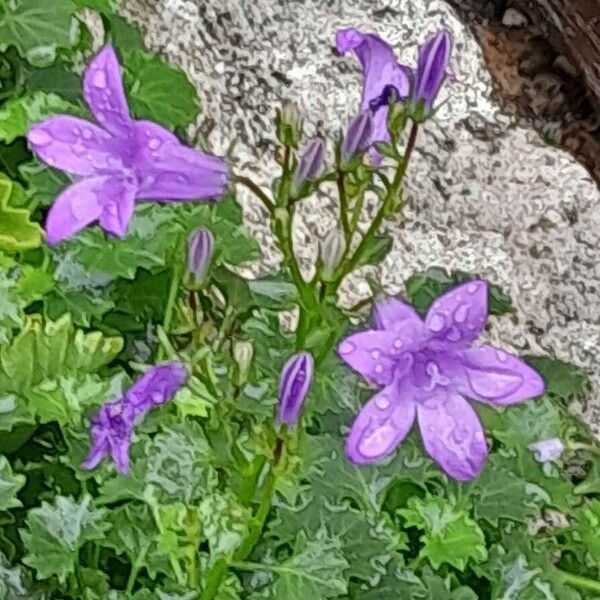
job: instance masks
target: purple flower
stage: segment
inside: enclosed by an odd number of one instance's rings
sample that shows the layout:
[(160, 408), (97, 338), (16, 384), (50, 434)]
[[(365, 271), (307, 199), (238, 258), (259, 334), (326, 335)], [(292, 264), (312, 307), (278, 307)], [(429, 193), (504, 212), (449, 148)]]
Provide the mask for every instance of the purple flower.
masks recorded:
[(124, 474), (128, 473), (131, 438), (136, 421), (155, 406), (162, 404), (170, 400), (187, 379), (188, 375), (186, 367), (181, 363), (175, 362), (154, 367), (144, 374), (127, 392), (120, 400), (104, 404), (91, 423), (92, 447), (81, 467), (89, 470), (96, 467), (106, 455), (110, 454), (118, 470)]
[[(368, 110), (372, 101), (377, 101), (392, 85), (399, 99), (407, 97), (409, 93), (409, 84), (408, 69), (396, 61), (393, 50), (389, 44), (375, 34), (365, 34), (353, 28), (338, 30), (336, 37), (336, 46), (339, 53), (344, 54), (350, 50), (354, 51), (362, 66), (364, 79), (361, 106), (362, 111)], [(384, 106), (375, 112), (371, 143), (378, 141), (389, 142), (390, 138), (387, 126), (387, 119), (388, 107)], [(379, 164), (381, 160), (381, 155), (371, 148), (370, 154), (374, 164)]]
[(352, 426), (347, 442), (347, 457), (356, 464), (372, 463), (391, 454), (410, 431), (416, 418), (426, 450), (444, 471), (457, 480), (469, 480), (476, 476), (484, 465), (488, 451), (485, 436), (478, 418), (465, 397), (495, 406), (506, 406), (538, 396), (544, 392), (544, 384), (540, 376), (520, 359), (492, 345), (471, 347), (484, 328), (487, 316), (487, 284), (482, 281), (472, 281), (452, 289), (435, 301), (423, 322), (411, 306), (393, 298), (387, 299), (377, 305), (374, 312), (374, 329), (351, 335), (339, 345), (340, 357), (355, 370), (382, 389), (363, 407)]
[(350, 122), (343, 140), (341, 151), (342, 164), (345, 166), (359, 153), (361, 153), (368, 149), (371, 143), (373, 135), (373, 117), (370, 110), (365, 110), (360, 113)]
[(442, 30), (432, 36), (421, 46), (413, 89), (411, 93), (411, 99), (415, 106), (422, 101), (424, 116), (429, 113), (443, 83), (447, 76), (447, 72), (452, 46), (452, 37), (448, 31)]
[(528, 449), (532, 451), (536, 460), (543, 463), (557, 461), (563, 453), (565, 449), (564, 445), (559, 438), (549, 438), (529, 445)]
[(290, 427), (294, 427), (298, 420), (300, 412), (312, 383), (314, 367), (314, 362), (310, 353), (306, 352), (301, 352), (291, 357), (283, 367), (280, 379), (279, 392), (279, 401), (277, 413), (277, 422), (286, 424)]
[(214, 238), (211, 231), (201, 226), (191, 234), (188, 241), (188, 270), (194, 277), (197, 283), (202, 283), (207, 272), (211, 261), (214, 250)]
[(86, 102), (99, 125), (75, 117), (64, 115), (53, 116), (32, 127), (28, 134), (29, 145), (34, 153), (46, 163), (80, 178), (57, 197), (48, 214), (46, 225), (47, 242), (54, 245), (96, 221), (109, 233), (121, 237), (125, 235), (134, 209), (135, 200), (162, 199), (181, 200), (218, 198), (225, 192), (229, 176), (228, 169), (223, 160), (182, 145), (171, 132), (151, 121), (133, 120), (130, 115), (122, 83), (117, 56), (109, 44), (92, 61), (85, 72), (83, 89)]
[(324, 169), (324, 156), (325, 148), (323, 140), (317, 138), (310, 141), (307, 145), (301, 157), (295, 173), (292, 185), (292, 194), (296, 195), (307, 181), (312, 181), (320, 177)]

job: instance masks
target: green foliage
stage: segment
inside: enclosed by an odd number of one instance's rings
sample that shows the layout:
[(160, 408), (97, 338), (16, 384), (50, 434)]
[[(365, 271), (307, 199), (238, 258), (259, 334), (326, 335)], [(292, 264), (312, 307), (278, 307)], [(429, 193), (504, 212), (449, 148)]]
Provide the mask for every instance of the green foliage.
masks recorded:
[(0, 174), (0, 250), (9, 253), (36, 248), (41, 245), (42, 237), (41, 227), (36, 223), (31, 222), (31, 215), (28, 210), (20, 208), (13, 208), (11, 199), (18, 196), (23, 196), (24, 192), (8, 178)]
[(26, 480), (25, 475), (15, 474), (14, 475), (10, 464), (5, 456), (0, 455), (0, 511), (5, 511), (9, 509), (22, 506), (21, 502), (16, 497), (17, 492), (22, 488)]

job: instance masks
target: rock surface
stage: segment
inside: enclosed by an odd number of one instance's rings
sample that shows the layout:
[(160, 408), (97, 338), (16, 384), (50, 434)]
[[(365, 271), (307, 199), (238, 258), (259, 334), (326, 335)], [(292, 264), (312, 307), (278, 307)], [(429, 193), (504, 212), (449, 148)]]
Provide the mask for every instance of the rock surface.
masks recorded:
[[(415, 271), (434, 265), (473, 272), (502, 285), (515, 300), (516, 315), (493, 320), (488, 337), (494, 342), (521, 353), (548, 353), (586, 368), (592, 374), (593, 388), (583, 409), (587, 422), (600, 432), (600, 206), (598, 189), (584, 168), (566, 153), (544, 144), (535, 132), (521, 127), (492, 101), (491, 81), (475, 39), (446, 4), (437, 0), (299, 0), (283, 2), (272, 0), (122, 0), (122, 13), (141, 27), (148, 45), (182, 67), (197, 87), (207, 116), (216, 124), (208, 139), (217, 154), (229, 150), (234, 168), (249, 175), (266, 187), (277, 168), (272, 120), (275, 107), (285, 98), (295, 98), (303, 108), (309, 135), (319, 132), (329, 136), (344, 126), (356, 110), (360, 92), (359, 68), (352, 56), (337, 58), (332, 50), (334, 32), (346, 25), (379, 32), (396, 47), (399, 58), (408, 63), (414, 62), (418, 43), (443, 23), (451, 29), (456, 39), (452, 68), (457, 80), (446, 92), (447, 101), (437, 116), (421, 130), (407, 181), (408, 205), (403, 217), (387, 225), (395, 240), (392, 253), (381, 267), (371, 269), (391, 292), (402, 292), (404, 280)], [(334, 224), (333, 190), (304, 204), (296, 225), (296, 249), (307, 272), (316, 254), (317, 242)], [(273, 265), (279, 258), (266, 225), (266, 217), (259, 203), (240, 189), (247, 220), (265, 250), (264, 265)], [(342, 287), (342, 301), (350, 304), (369, 295), (364, 269)], [(374, 209), (366, 206), (364, 223)]]

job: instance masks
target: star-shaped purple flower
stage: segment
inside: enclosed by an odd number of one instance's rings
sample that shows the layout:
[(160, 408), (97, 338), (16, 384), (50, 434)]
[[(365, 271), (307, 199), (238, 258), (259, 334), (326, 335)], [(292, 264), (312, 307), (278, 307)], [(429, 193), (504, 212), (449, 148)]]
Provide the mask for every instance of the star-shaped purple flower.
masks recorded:
[(32, 127), (28, 134), (29, 146), (43, 162), (81, 178), (57, 196), (48, 214), (46, 224), (46, 238), (49, 244), (56, 244), (96, 221), (108, 232), (117, 236), (124, 236), (133, 213), (135, 200), (174, 200), (215, 199), (223, 195), (228, 184), (229, 172), (225, 163), (217, 157), (202, 153), (181, 144), (175, 135), (154, 122), (132, 119), (125, 96), (117, 57), (113, 48), (108, 44), (90, 63), (84, 75), (83, 91), (87, 103), (98, 124), (67, 115), (53, 116)]
[[(341, 55), (353, 50), (362, 65), (364, 79), (361, 106), (361, 111), (370, 110), (372, 101), (378, 101), (385, 91), (394, 88), (400, 100), (408, 96), (410, 84), (408, 73), (408, 68), (398, 63), (395, 57), (393, 48), (375, 33), (363, 33), (354, 28), (339, 30), (336, 35), (336, 48)], [(390, 138), (387, 126), (388, 106), (383, 106), (374, 112), (371, 144), (378, 141), (389, 142)], [(374, 164), (380, 164), (382, 157), (372, 148), (369, 153)]]
[(372, 463), (390, 455), (410, 432), (416, 417), (426, 450), (444, 471), (457, 480), (473, 479), (482, 469), (488, 453), (487, 443), (480, 421), (466, 398), (498, 406), (506, 406), (538, 396), (544, 392), (544, 383), (540, 376), (520, 359), (492, 345), (471, 346), (483, 330), (487, 316), (487, 284), (482, 281), (472, 281), (452, 289), (435, 301), (423, 322), (412, 307), (394, 298), (387, 299), (377, 305), (374, 312), (374, 329), (354, 334), (343, 340), (338, 348), (341, 359), (371, 382), (382, 388), (362, 409), (353, 424), (347, 442), (346, 452), (349, 459), (356, 464)]
[(119, 401), (104, 404), (91, 423), (92, 446), (82, 466), (86, 469), (93, 469), (102, 461), (105, 456), (110, 455), (119, 471), (125, 475), (129, 468), (129, 452), (132, 434), (136, 421), (154, 407), (170, 400), (186, 381), (188, 376), (187, 368), (181, 363), (175, 362), (153, 367), (140, 378), (135, 383)]

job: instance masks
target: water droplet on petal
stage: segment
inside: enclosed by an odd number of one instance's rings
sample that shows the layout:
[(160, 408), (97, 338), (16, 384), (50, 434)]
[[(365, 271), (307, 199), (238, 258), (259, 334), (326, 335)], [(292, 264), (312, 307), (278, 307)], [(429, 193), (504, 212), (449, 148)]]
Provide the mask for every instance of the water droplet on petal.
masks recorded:
[(374, 369), (375, 373), (379, 373), (378, 374), (382, 373), (384, 369), (382, 365), (381, 364), (377, 364)]
[(72, 130), (72, 132), (75, 136), (79, 136), (81, 132), (79, 128), (78, 127), (74, 127)]
[(39, 146), (43, 146), (48, 144), (53, 140), (49, 133), (41, 129), (35, 129), (30, 132), (28, 136), (29, 141), (34, 144)]
[(479, 396), (489, 399), (499, 399), (507, 396), (513, 393), (521, 386), (524, 378), (520, 375), (506, 372), (492, 371), (482, 371), (475, 369), (466, 368), (467, 375), (472, 388)]
[(445, 322), (444, 316), (436, 312), (431, 318), (429, 322), (429, 328), (434, 332), (439, 332), (444, 328)]
[(457, 342), (461, 340), (462, 339), (462, 335), (460, 331), (457, 327), (453, 326), (452, 326), (446, 335), (446, 339), (453, 342)]
[(465, 428), (460, 426), (456, 426), (452, 432), (451, 436), (454, 441), (459, 444), (463, 443), (468, 437), (468, 430)]
[(396, 339), (393, 344), (394, 348), (399, 349), (403, 347), (404, 343), (401, 339)]
[(90, 129), (84, 128), (82, 134), (85, 139), (91, 139), (93, 134), (92, 135), (92, 131)]
[(92, 85), (97, 88), (103, 89), (107, 86), (107, 81), (106, 74), (104, 70), (98, 69), (94, 74), (92, 80)]
[(151, 396), (152, 402), (155, 404), (160, 404), (164, 399), (164, 395), (159, 392), (153, 392)]
[(395, 441), (396, 435), (396, 430), (390, 425), (384, 425), (377, 428), (363, 437), (358, 445), (358, 449), (362, 456), (366, 458), (375, 458), (385, 453)]
[(482, 431), (478, 431), (474, 433), (474, 440), (480, 443), (484, 441), (485, 439), (485, 437)]
[(465, 303), (461, 303), (457, 308), (453, 315), (455, 322), (459, 323), (463, 323), (467, 319), (469, 311), (469, 305)]
[(477, 292), (479, 290), (480, 286), (479, 284), (472, 282), (467, 285), (467, 291), (468, 293), (473, 294)]
[(496, 355), (499, 361), (502, 362), (506, 362), (508, 357), (507, 353), (501, 350), (497, 350), (496, 353)]
[(378, 408), (382, 410), (386, 410), (390, 405), (390, 401), (387, 395), (383, 394), (379, 394), (375, 399), (375, 404)]
[(158, 149), (161, 145), (161, 141), (157, 138), (153, 138), (148, 141), (148, 146), (151, 150), (155, 150)]
[(177, 177), (177, 181), (181, 183), (188, 181), (186, 177), (182, 175), (178, 175)]
[(378, 350), (373, 350), (371, 353), (372, 358), (376, 360), (380, 358), (381, 354), (382, 353)]
[(341, 354), (349, 354), (353, 352), (356, 348), (355, 344), (346, 341), (341, 344), (339, 350)]

